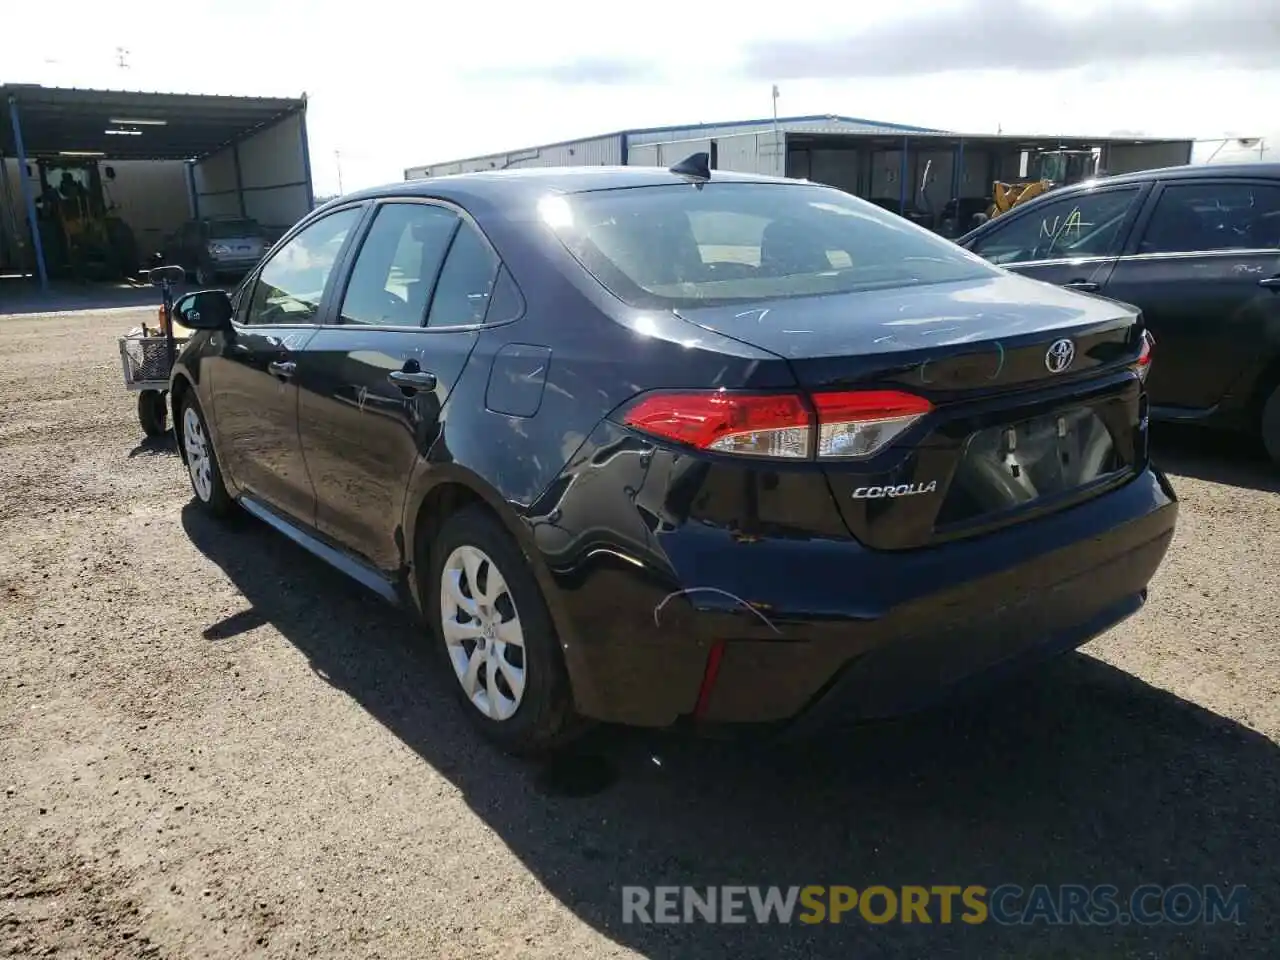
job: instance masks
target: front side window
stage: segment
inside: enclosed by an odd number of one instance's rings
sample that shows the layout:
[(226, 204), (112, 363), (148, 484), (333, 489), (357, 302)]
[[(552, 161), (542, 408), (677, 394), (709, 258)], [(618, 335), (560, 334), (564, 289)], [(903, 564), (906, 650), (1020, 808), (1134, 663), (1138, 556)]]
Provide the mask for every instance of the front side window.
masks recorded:
[(1138, 248), (1138, 253), (1173, 253), (1273, 249), (1280, 248), (1280, 186), (1244, 183), (1186, 183), (1167, 185), (1161, 193)]
[(342, 304), (341, 321), (347, 323), (419, 327), (423, 325), (428, 301), (445, 256), (460, 220), (453, 212), (441, 206), (391, 202), (381, 206), (358, 254)]
[(548, 197), (540, 204), (542, 217), (587, 271), (620, 299), (637, 306), (664, 309), (966, 280), (990, 276), (993, 268), (951, 243), (839, 190), (810, 184), (712, 182), (609, 190)]
[(258, 276), (244, 322), (253, 325), (308, 324), (316, 322), (325, 288), (347, 237), (360, 218), (362, 209), (350, 208), (327, 216), (308, 226), (275, 251)]
[(1005, 224), (997, 224), (971, 246), (972, 251), (999, 265), (1058, 259), (1067, 259), (1116, 255), (1122, 239), (1122, 230), (1140, 194), (1140, 188), (1084, 193), (1061, 199), (1047, 201), (1033, 210), (1014, 216)]

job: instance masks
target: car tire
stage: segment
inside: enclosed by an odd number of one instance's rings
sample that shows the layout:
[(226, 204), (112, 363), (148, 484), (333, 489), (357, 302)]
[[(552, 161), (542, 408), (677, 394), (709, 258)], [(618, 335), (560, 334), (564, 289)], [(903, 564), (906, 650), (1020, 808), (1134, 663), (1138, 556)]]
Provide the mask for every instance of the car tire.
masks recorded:
[(183, 456), (196, 500), (200, 507), (215, 517), (226, 518), (233, 513), (235, 505), (225, 487), (216, 451), (210, 437), (205, 418), (193, 393), (188, 392), (181, 404)]
[(213, 287), (217, 285), (217, 278), (216, 273), (209, 267), (201, 264), (196, 267), (195, 278), (196, 284), (202, 288)]
[(160, 391), (156, 390), (141, 390), (138, 394), (138, 419), (146, 436), (153, 438), (162, 436), (166, 433), (167, 425), (166, 395)]
[(1263, 443), (1273, 463), (1280, 465), (1280, 386), (1277, 385), (1264, 405), (1261, 420), (1261, 432)]
[(447, 665), (451, 685), (470, 721), (490, 740), (507, 752), (525, 756), (549, 753), (567, 744), (583, 728), (573, 709), (571, 689), (555, 629), (536, 580), (521, 550), (495, 517), (484, 508), (471, 506), (448, 517), (430, 547), (429, 573), (423, 586), (425, 611), (441, 657)]

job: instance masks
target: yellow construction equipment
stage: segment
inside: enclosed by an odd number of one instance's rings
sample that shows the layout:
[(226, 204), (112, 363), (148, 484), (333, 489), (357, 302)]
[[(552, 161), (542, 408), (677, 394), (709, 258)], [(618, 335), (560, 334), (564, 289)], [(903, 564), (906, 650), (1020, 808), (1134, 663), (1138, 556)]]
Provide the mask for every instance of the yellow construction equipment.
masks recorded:
[(1008, 211), (1018, 204), (1026, 202), (1052, 189), (1055, 185), (1052, 181), (1045, 179), (1012, 183), (997, 181), (992, 184), (992, 194), (993, 202), (988, 211), (988, 217), (992, 218)]
[(1096, 171), (1096, 158), (1091, 150), (1076, 150), (1060, 149), (1040, 152), (1032, 158), (1039, 178), (1009, 182), (997, 181), (992, 184), (992, 203), (987, 212), (988, 220), (1007, 212), (1011, 209), (1057, 187), (1072, 184), (1087, 179)]

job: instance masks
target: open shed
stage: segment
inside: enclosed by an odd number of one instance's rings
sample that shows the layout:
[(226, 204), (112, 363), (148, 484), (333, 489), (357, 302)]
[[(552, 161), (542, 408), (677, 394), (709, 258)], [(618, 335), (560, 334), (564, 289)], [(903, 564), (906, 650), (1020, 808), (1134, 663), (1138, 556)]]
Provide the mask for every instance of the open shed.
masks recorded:
[(28, 237), (40, 238), (36, 202), (42, 190), (38, 167), (57, 161), (96, 161), (136, 170), (168, 168), (182, 171), (186, 189), (186, 209), (165, 211), (176, 226), (189, 217), (251, 217), (270, 230), (284, 230), (311, 209), (314, 201), (306, 129), (306, 98), (273, 98), (55, 88), (36, 85), (0, 84), (0, 102), (6, 113), (0, 128), (0, 178), (0, 219), (0, 239), (7, 241), (10, 258), (35, 267), (43, 286), (49, 283), (42, 243), (28, 244)]
[(968, 230), (973, 215), (990, 207), (995, 181), (1041, 179), (1037, 159), (1056, 153), (1065, 165), (1067, 153), (1090, 175), (1111, 174), (1189, 163), (1193, 141), (1173, 139), (973, 134), (832, 114), (702, 123), (629, 130), (405, 169), (406, 180), (512, 167), (626, 165), (666, 167), (694, 153), (707, 152), (712, 169), (808, 179), (845, 190), (951, 237)]
[(953, 237), (969, 229), (971, 216), (989, 207), (993, 182), (1037, 179), (1036, 157), (1062, 151), (1080, 156), (1085, 176), (1115, 174), (1190, 163), (1192, 140), (1061, 136), (969, 135), (937, 130), (887, 136), (792, 132), (786, 134), (784, 167), (777, 172), (838, 187)]

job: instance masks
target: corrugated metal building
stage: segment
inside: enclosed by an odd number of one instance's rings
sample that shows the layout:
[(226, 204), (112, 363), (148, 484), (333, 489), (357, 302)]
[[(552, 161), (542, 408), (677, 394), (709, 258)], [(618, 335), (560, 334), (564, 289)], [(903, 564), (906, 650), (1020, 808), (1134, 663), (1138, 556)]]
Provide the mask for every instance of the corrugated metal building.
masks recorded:
[(634, 129), (459, 160), (407, 168), (405, 180), (515, 167), (530, 167), (616, 165), (667, 165), (698, 150), (711, 152), (713, 142), (718, 146), (719, 169), (758, 172), (758, 155), (776, 153), (779, 136), (809, 134), (873, 136), (912, 133), (942, 134), (946, 131), (839, 116), (808, 116)]
[(837, 187), (948, 233), (959, 230), (973, 212), (985, 207), (993, 181), (1026, 178), (1038, 153), (1062, 149), (1092, 154), (1092, 166), (1111, 174), (1191, 162), (1192, 140), (971, 135), (943, 130), (835, 115), (807, 116), (637, 129), (405, 169), (406, 180), (517, 167), (636, 165), (666, 167), (698, 151), (710, 154), (712, 169), (802, 178)]

